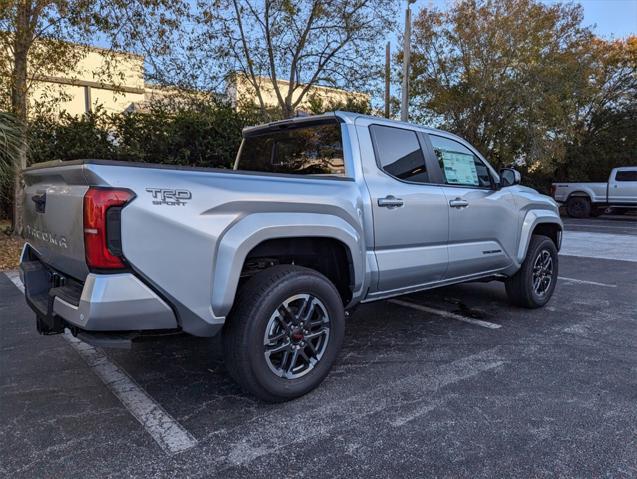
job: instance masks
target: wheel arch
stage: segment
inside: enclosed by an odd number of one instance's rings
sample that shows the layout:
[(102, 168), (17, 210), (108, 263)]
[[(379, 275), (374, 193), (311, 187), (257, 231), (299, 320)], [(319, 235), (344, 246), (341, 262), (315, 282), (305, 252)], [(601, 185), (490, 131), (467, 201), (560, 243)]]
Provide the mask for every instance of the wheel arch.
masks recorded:
[(550, 222), (541, 222), (536, 225), (532, 231), (531, 236), (536, 235), (541, 235), (549, 237), (553, 242), (558, 250), (559, 251), (561, 244), (561, 239), (562, 229), (559, 224)]
[(563, 229), (563, 225), (558, 213), (550, 210), (531, 210), (526, 213), (522, 226), (519, 246), (516, 259), (520, 265), (523, 262), (526, 256), (531, 238), (535, 234), (542, 234), (552, 239), (559, 251), (561, 245)]
[[(264, 213), (247, 216), (238, 221), (219, 239), (215, 255), (211, 306), (216, 316), (226, 316), (231, 309), (246, 261), (266, 253), (291, 254), (302, 252), (304, 247), (321, 245), (317, 250), (326, 252), (335, 247), (345, 254), (348, 262), (348, 303), (354, 302), (363, 294), (365, 279), (364, 255), (365, 249), (363, 234), (356, 227), (340, 217), (333, 215), (306, 213)], [(322, 263), (324, 271), (317, 269), (328, 277), (335, 275), (330, 269), (334, 265), (333, 261)], [(340, 293), (344, 285), (340, 283), (337, 287)]]
[(354, 268), (351, 250), (343, 241), (332, 237), (300, 236), (302, 237), (280, 237), (267, 239), (258, 244), (248, 252), (243, 263), (239, 285), (253, 274), (269, 267), (281, 264), (292, 264), (306, 267), (319, 272), (329, 279), (336, 287), (345, 305), (351, 301), (354, 289)]
[(588, 192), (584, 190), (576, 190), (578, 191), (571, 192), (568, 196), (566, 201), (573, 197), (582, 197), (587, 198), (590, 202), (592, 199), (592, 195)]

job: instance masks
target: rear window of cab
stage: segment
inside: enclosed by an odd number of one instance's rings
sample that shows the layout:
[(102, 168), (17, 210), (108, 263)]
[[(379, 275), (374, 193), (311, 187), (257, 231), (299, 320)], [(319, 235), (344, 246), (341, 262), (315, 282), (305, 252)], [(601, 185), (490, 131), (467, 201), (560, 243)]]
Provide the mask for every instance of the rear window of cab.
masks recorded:
[(245, 137), (234, 170), (243, 171), (307, 175), (334, 175), (343, 176), (345, 172), (343, 149), (340, 122), (331, 119), (314, 122), (302, 122), (298, 125), (286, 125), (276, 130), (269, 130), (259, 133), (249, 134)]

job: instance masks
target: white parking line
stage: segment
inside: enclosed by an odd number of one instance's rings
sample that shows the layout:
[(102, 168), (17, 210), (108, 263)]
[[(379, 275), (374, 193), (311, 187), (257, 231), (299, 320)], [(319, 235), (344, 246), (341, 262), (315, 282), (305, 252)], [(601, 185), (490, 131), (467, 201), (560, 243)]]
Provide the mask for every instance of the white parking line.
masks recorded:
[(401, 427), (431, 412), (431, 406), (439, 404), (438, 392), (445, 387), (471, 379), (483, 373), (495, 370), (507, 364), (498, 346), (445, 364), (432, 364), (430, 368), (421, 368), (414, 373), (388, 382), (370, 382), (361, 393), (346, 396), (337, 400), (321, 391), (316, 392), (316, 398), (326, 397), (325, 401), (314, 402), (315, 398), (304, 397), (291, 404), (286, 411), (297, 411), (291, 418), (280, 408), (271, 409), (269, 413), (259, 415), (251, 420), (248, 426), (242, 425), (231, 428), (222, 428), (209, 434), (212, 461), (231, 466), (245, 466), (260, 457), (271, 455), (282, 451), (296, 450), (293, 445), (303, 446), (326, 437), (332, 437), (354, 428), (357, 423), (368, 424), (386, 422), (395, 427)]
[(5, 274), (13, 283), (20, 291), (24, 293), (24, 286), (17, 271), (6, 271)]
[[(62, 336), (75, 349), (93, 371), (141, 424), (162, 449), (169, 454), (175, 454), (189, 449), (197, 445), (197, 440), (136, 383), (126, 372), (110, 361), (102, 351), (76, 338), (67, 331)], [(4, 274), (24, 293), (24, 287), (17, 272), (10, 271)]]
[(623, 226), (615, 225), (611, 226), (607, 225), (587, 224), (567, 223), (564, 225), (567, 229), (570, 227), (579, 227), (594, 228), (613, 229), (617, 229), (633, 231), (637, 231), (637, 228), (630, 225)]
[(90, 367), (128, 410), (141, 424), (162, 449), (169, 454), (175, 454), (189, 449), (197, 445), (197, 440), (123, 371), (106, 357), (102, 351), (76, 338), (67, 331), (64, 336)]
[(609, 284), (598, 282), (593, 281), (583, 280), (572, 278), (559, 276), (558, 279), (563, 280), (569, 282), (581, 284), (586, 284), (598, 286), (614, 288), (618, 286), (614, 284)]
[(501, 325), (485, 321), (467, 317), (447, 311), (434, 308), (398, 299), (389, 299), (388, 302), (398, 305), (414, 309), (443, 317), (460, 321), (487, 328), (492, 329), (497, 329), (501, 328)]

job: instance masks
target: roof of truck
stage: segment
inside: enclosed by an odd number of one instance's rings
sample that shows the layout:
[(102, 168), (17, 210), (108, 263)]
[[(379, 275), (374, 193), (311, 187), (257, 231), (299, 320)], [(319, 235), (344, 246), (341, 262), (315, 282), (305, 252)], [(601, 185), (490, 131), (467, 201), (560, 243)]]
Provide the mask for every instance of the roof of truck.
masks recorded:
[(420, 129), (435, 132), (441, 132), (448, 135), (451, 133), (442, 130), (417, 124), (370, 115), (366, 115), (359, 113), (343, 111), (336, 111), (315, 115), (301, 116), (267, 123), (243, 128), (243, 135), (247, 136), (269, 131), (280, 129), (288, 125), (310, 122), (328, 121), (332, 119), (336, 119), (348, 123), (353, 124), (357, 118), (362, 118), (368, 119), (383, 123), (390, 124), (393, 126), (403, 126), (411, 128), (416, 127)]

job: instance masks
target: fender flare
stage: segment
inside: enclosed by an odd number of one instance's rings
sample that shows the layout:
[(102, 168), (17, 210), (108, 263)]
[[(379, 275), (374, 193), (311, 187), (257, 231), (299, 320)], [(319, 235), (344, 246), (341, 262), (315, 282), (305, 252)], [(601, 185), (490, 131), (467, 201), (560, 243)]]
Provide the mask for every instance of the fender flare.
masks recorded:
[(365, 276), (365, 246), (362, 232), (343, 219), (334, 215), (310, 213), (291, 213), (257, 213), (245, 216), (238, 220), (220, 237), (214, 257), (211, 307), (215, 317), (225, 317), (231, 309), (235, 296), (242, 267), (249, 252), (259, 244), (267, 240), (290, 237), (322, 237), (335, 239), (343, 243), (349, 250), (353, 268), (354, 280), (353, 301), (361, 295), (364, 290)]
[(581, 190), (577, 190), (569, 194), (566, 200), (567, 201), (572, 197), (585, 197), (589, 199), (592, 203), (592, 196), (589, 192)]
[(555, 224), (559, 229), (557, 249), (559, 250), (561, 246), (561, 241), (563, 229), (563, 224), (559, 216), (556, 212), (549, 210), (543, 210), (535, 209), (527, 211), (527, 212), (522, 223), (520, 239), (516, 260), (520, 264), (524, 261), (530, 242), (532, 234), (537, 225), (542, 224)]

